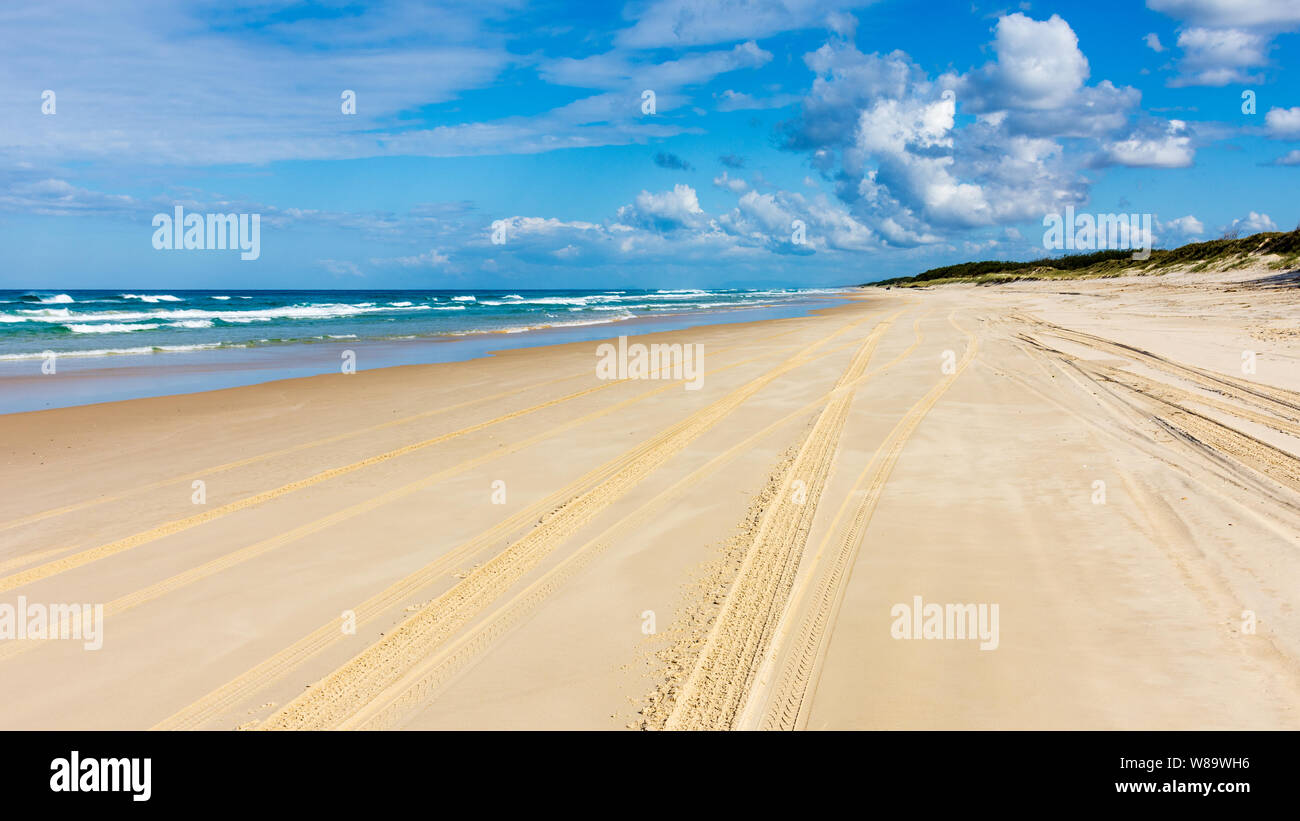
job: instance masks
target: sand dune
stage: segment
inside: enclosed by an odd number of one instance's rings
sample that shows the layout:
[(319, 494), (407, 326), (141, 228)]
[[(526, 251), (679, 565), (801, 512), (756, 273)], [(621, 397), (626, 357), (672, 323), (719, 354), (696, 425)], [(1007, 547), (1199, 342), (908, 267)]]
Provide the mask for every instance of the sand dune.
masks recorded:
[[(1294, 728), (1300, 725), (1300, 617), (1292, 603), (1300, 578), (1300, 321), (1293, 289), (1252, 286), (1266, 271), (860, 292), (845, 305), (804, 318), (693, 328), (644, 338), (705, 346), (703, 388), (686, 391), (681, 382), (597, 379), (594, 342), (517, 350), (473, 362), (395, 368), (0, 417), (7, 494), (0, 498), (0, 600), (103, 603), (104, 648), (36, 639), (0, 641), (0, 726), (8, 728), (310, 729), (438, 728), (731, 729), (915, 728)], [(996, 650), (967, 635), (934, 640), (896, 638), (893, 611), (915, 602), (998, 607)]]

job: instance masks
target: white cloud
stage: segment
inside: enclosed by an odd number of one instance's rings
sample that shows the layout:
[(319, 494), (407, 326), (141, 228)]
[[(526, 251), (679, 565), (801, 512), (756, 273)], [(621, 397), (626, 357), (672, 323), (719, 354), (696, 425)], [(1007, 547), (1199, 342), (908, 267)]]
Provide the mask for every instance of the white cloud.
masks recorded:
[(1181, 120), (1169, 120), (1162, 134), (1156, 135), (1135, 133), (1126, 139), (1109, 143), (1105, 146), (1104, 158), (1107, 163), (1132, 167), (1177, 168), (1187, 167), (1192, 164), (1195, 152), (1187, 125)]
[(1278, 166), (1300, 166), (1300, 149), (1295, 149), (1276, 159), (1271, 164)]
[(854, 38), (859, 20), (852, 14), (845, 12), (831, 12), (826, 19), (826, 24), (829, 30), (842, 37), (850, 40)]
[(1200, 25), (1229, 27), (1236, 26), (1283, 28), (1300, 23), (1300, 5), (1291, 0), (1147, 0), (1148, 8), (1178, 19)]
[(1267, 53), (1271, 39), (1264, 34), (1234, 28), (1216, 29), (1195, 27), (1180, 31), (1177, 43), (1185, 52), (1179, 63), (1180, 75), (1170, 82), (1174, 86), (1199, 85), (1219, 87), (1230, 83), (1257, 81), (1258, 77), (1246, 70), (1265, 66), (1268, 61)]
[(1243, 236), (1265, 231), (1276, 231), (1277, 227), (1273, 220), (1266, 214), (1252, 211), (1246, 217), (1233, 220), (1227, 229)]
[(1160, 228), (1169, 230), (1177, 234), (1187, 237), (1196, 237), (1204, 234), (1204, 224), (1193, 215), (1186, 215), (1161, 224)]
[(1300, 137), (1300, 106), (1290, 108), (1271, 108), (1266, 115), (1265, 120), (1269, 136), (1281, 139), (1290, 139)]
[(667, 91), (705, 83), (722, 74), (741, 69), (762, 67), (772, 59), (772, 54), (762, 49), (752, 40), (725, 50), (692, 53), (675, 60), (652, 62), (632, 58), (622, 51), (612, 51), (584, 58), (562, 58), (546, 61), (539, 68), (539, 74), (546, 82), (567, 86), (613, 90), (622, 89), (633, 97), (639, 110), (641, 90), (648, 88), (660, 95)]
[(840, 17), (828, 23), (829, 15), (841, 9), (864, 5), (862, 1), (844, 0), (732, 0), (723, 4), (712, 0), (657, 0), (637, 10), (636, 23), (618, 34), (616, 40), (619, 45), (641, 49), (706, 45), (768, 36), (778, 33), (818, 27), (827, 24), (843, 28), (847, 22)]
[(748, 185), (744, 179), (740, 178), (733, 178), (729, 177), (728, 172), (724, 170), (721, 175), (713, 179), (713, 184), (717, 187), (739, 194), (747, 190)]
[(782, 108), (798, 101), (799, 96), (790, 94), (778, 94), (765, 98), (757, 98), (749, 94), (728, 89), (715, 96), (718, 102), (716, 106), (719, 111), (754, 110)]
[(686, 184), (676, 184), (672, 190), (655, 193), (644, 190), (639, 193), (632, 204), (619, 209), (618, 220), (624, 224), (648, 228), (660, 231), (671, 231), (681, 228), (699, 225), (705, 216), (698, 200), (697, 192)]
[[(1117, 161), (1167, 166), (1188, 164), (1192, 155), (1191, 140), (1181, 123), (1169, 133), (1133, 133), (1129, 116), (1141, 98), (1139, 92), (1104, 81), (1088, 86), (1089, 68), (1072, 28), (1058, 16), (1039, 21), (1017, 13), (998, 20), (994, 44), (995, 60), (965, 75), (944, 74), (931, 79), (905, 53), (862, 54), (851, 44), (832, 40), (804, 58), (817, 77), (802, 105), (800, 117), (787, 127), (785, 148), (808, 153), (811, 165), (830, 183), (855, 217), (891, 245), (913, 246), (938, 242), (937, 229), (993, 226), (1040, 219), (1043, 214), (1085, 202), (1088, 182), (1081, 174), (1082, 157), (1068, 156), (1064, 138), (1079, 137), (1114, 145)], [(957, 111), (976, 115), (974, 121), (958, 121)]]
[(1161, 43), (1157, 34), (1155, 33), (1149, 33), (1144, 37), (1144, 41), (1148, 47), (1156, 53), (1160, 53), (1166, 50), (1166, 49)]
[(1001, 108), (1054, 109), (1081, 88), (1089, 75), (1089, 64), (1079, 48), (1077, 36), (1066, 21), (1055, 14), (1046, 21), (1036, 21), (1019, 12), (999, 18), (994, 42), (995, 62), (985, 69), (994, 89), (1010, 98), (1001, 101)]
[(1185, 52), (1178, 65), (1179, 74), (1169, 82), (1171, 86), (1199, 85), (1220, 87), (1234, 82), (1258, 82), (1262, 76), (1249, 71), (1267, 66), (1273, 37), (1300, 25), (1300, 4), (1292, 0), (1146, 0), (1150, 9), (1161, 12), (1186, 24), (1180, 32), (1177, 43)]

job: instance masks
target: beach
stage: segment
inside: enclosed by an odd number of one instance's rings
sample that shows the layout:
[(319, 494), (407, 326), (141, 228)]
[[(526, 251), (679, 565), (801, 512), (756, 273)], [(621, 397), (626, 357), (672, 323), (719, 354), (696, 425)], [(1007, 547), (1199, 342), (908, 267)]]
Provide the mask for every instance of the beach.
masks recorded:
[[(1293, 285), (1261, 284), (1267, 269), (1230, 272), (910, 289), (860, 288), (807, 315), (685, 327), (628, 337), (631, 343), (700, 346), (699, 378), (599, 378), (597, 347), (625, 332), (614, 326), (581, 340), (505, 350), (463, 361), (359, 369), (203, 391), (0, 415), (0, 604), (103, 605), (98, 649), (76, 639), (0, 639), (0, 726), (9, 729), (1300, 729), (1300, 376), (1300, 317)], [(103, 379), (74, 369), (40, 379)]]

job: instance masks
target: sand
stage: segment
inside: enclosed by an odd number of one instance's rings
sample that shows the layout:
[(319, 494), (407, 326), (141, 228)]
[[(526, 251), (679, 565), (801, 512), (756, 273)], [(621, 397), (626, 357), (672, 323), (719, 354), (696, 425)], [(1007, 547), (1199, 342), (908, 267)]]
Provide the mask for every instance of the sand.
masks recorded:
[[(0, 640), (0, 728), (453, 729), (1298, 728), (1300, 720), (1300, 357), (1296, 289), (1256, 287), (1265, 269), (1123, 279), (860, 291), (848, 304), (801, 318), (690, 328), (636, 339), (705, 346), (702, 389), (669, 380), (602, 381), (595, 376), (596, 341), (516, 350), (483, 359), (279, 381), (235, 389), (0, 416), (0, 601), (103, 604), (103, 648), (68, 640)], [(998, 607), (996, 649), (968, 637), (896, 639), (894, 608), (923, 602)]]

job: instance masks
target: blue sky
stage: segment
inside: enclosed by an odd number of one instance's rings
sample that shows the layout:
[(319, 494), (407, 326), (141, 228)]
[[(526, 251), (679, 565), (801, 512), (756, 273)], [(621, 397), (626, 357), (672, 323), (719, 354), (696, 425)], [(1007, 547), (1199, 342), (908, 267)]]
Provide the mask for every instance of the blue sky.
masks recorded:
[[(1297, 226), (1300, 135), (1300, 3), (1295, 0), (1170, 0), (1024, 3), (783, 0), (650, 0), (628, 3), (529, 3), (493, 0), (441, 3), (124, 3), (11, 3), (0, 7), (0, 238), (8, 249), (0, 280), (6, 288), (459, 288), (825, 286), (860, 282), (965, 260), (1042, 257), (1043, 216), (1064, 210), (1153, 214), (1157, 246)], [(191, 212), (261, 214), (261, 256), (244, 262), (236, 252), (154, 250), (151, 219), (179, 204)], [(342, 113), (342, 91), (356, 92), (356, 114)], [(492, 224), (505, 224), (505, 244), (492, 243)], [(42, 113), (44, 91), (54, 91), (54, 113)], [(804, 224), (804, 243), (792, 242), (794, 221)], [(654, 112), (643, 111), (646, 90), (654, 91)]]

